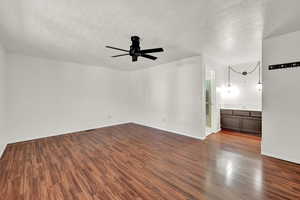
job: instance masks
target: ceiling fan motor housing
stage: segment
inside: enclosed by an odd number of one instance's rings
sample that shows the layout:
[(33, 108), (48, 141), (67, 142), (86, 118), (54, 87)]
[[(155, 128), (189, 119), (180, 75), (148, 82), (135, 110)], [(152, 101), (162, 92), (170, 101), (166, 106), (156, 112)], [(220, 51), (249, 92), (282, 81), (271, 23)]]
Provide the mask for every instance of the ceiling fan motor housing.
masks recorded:
[(139, 51), (140, 53), (140, 38), (137, 36), (133, 36), (131, 37), (132, 45), (131, 44), (130, 49), (129, 53), (131, 57), (132, 55), (132, 61), (134, 62), (138, 60), (138, 56), (140, 56), (139, 53), (140, 55)]

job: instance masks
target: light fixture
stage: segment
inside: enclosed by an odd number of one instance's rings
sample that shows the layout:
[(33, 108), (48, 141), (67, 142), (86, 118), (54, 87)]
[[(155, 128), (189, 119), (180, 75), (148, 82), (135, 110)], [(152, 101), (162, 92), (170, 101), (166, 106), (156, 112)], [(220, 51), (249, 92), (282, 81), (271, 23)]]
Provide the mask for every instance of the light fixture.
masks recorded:
[(257, 87), (258, 91), (262, 91), (262, 87), (261, 74), (261, 66), (259, 61), (259, 79), (258, 83), (256, 87)]
[(230, 66), (228, 66), (228, 82), (227, 87), (230, 88), (231, 86), (231, 71), (241, 75), (244, 76), (245, 76), (249, 75), (253, 73), (258, 69), (259, 71), (258, 78), (258, 82), (256, 88), (257, 86), (258, 91), (262, 91), (262, 87), (261, 74), (261, 66), (260, 62), (257, 62), (256, 66), (251, 70), (250, 71), (246, 71), (246, 70), (241, 72), (236, 70)]
[(256, 86), (256, 87), (258, 91), (262, 91), (262, 83), (258, 83)]
[(224, 86), (224, 85), (221, 87), (217, 88), (218, 92), (220, 92), (221, 97), (225, 99), (228, 99), (237, 97), (240, 93), (239, 89), (235, 86), (234, 85), (228, 86)]
[(231, 71), (229, 67), (228, 69), (228, 80), (227, 85), (223, 85), (222, 87), (217, 88), (217, 89), (220, 93), (222, 98), (226, 98), (226, 99), (230, 98), (234, 98), (238, 96), (240, 92), (238, 88), (235, 86), (231, 84)]
[(229, 93), (230, 94), (232, 89), (231, 85), (232, 87), (231, 82), (231, 78), (230, 67), (229, 65), (228, 72), (228, 80), (227, 89), (227, 93)]

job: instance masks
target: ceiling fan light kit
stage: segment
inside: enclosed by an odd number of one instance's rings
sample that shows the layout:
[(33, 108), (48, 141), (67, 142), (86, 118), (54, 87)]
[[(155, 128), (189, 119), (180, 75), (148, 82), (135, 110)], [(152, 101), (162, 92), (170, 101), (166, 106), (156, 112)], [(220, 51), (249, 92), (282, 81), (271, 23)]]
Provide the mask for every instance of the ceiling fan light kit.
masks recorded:
[(134, 62), (138, 61), (138, 57), (143, 57), (148, 59), (155, 60), (158, 58), (156, 57), (148, 54), (151, 53), (156, 53), (165, 51), (161, 48), (147, 49), (141, 50), (140, 45), (140, 38), (137, 36), (132, 36), (131, 39), (132, 45), (131, 45), (129, 50), (118, 48), (110, 46), (106, 46), (106, 48), (108, 48), (125, 52), (128, 52), (126, 53), (113, 56), (111, 57), (113, 57), (130, 56), (132, 57), (132, 62)]

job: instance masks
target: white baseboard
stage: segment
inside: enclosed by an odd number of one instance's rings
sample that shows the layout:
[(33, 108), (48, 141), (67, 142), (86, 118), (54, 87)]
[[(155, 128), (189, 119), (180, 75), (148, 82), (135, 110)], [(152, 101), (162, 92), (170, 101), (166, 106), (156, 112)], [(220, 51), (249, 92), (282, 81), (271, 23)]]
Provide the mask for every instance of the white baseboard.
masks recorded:
[(118, 125), (129, 123), (131, 123), (132, 122), (122, 121), (121, 122), (111, 123), (107, 123), (100, 126), (94, 127), (88, 127), (80, 129), (73, 129), (66, 131), (58, 131), (53, 133), (42, 135), (44, 136), (36, 137), (25, 137), (21, 139), (17, 139), (14, 141), (8, 141), (8, 143), (6, 144), (0, 145), (0, 160), (4, 152), (7, 144), (12, 144), (20, 142), (30, 141), (33, 140), (46, 138), (56, 136), (62, 135), (79, 132), (86, 131), (86, 130), (102, 128)]
[(216, 133), (220, 132), (222, 129), (220, 128), (218, 129), (216, 129), (215, 132)]
[(5, 147), (3, 148), (4, 147), (0, 147), (0, 160), (1, 160), (3, 152), (4, 152)]
[(179, 135), (190, 137), (195, 139), (204, 140), (205, 138), (206, 137), (202, 137), (194, 136), (184, 133), (169, 129), (163, 128), (157, 126), (149, 125), (144, 123), (136, 122), (131, 122), (135, 124), (144, 126), (160, 130), (168, 132)]
[(33, 140), (46, 138), (56, 136), (68, 134), (85, 131), (88, 130), (102, 128), (118, 125), (129, 123), (131, 122), (123, 121), (119, 121), (117, 122), (109, 123), (105, 123), (98, 126), (88, 126), (80, 128), (73, 128), (65, 130), (60, 130), (48, 131), (52, 133), (44, 133), (43, 135), (35, 137), (36, 136), (31, 137), (27, 137), (19, 138), (13, 141), (9, 141), (9, 144), (12, 144), (20, 142), (24, 142)]
[[(49, 134), (46, 136), (38, 137), (26, 138), (19, 140), (14, 141), (10, 141), (9, 144), (13, 144), (14, 143), (28, 141), (45, 138), (55, 136), (62, 135), (79, 132), (86, 131), (86, 130), (102, 128), (119, 125), (128, 123), (132, 123), (148, 127), (153, 128), (160, 130), (165, 131), (172, 133), (189, 137), (201, 140), (203, 140), (206, 138), (204, 137), (199, 137), (191, 135), (177, 131), (170, 129), (163, 128), (155, 126), (152, 126), (144, 123), (132, 122), (120, 122), (118, 123), (113, 123), (107, 124), (97, 127), (91, 127), (79, 130), (71, 130), (64, 132), (59, 133)], [(0, 147), (0, 159), (6, 147), (6, 144), (5, 144), (1, 146)]]
[(285, 156), (279, 155), (273, 153), (269, 153), (264, 151), (265, 152), (260, 153), (265, 156), (271, 157), (285, 161), (291, 162), (296, 164), (300, 164), (300, 160), (295, 159), (293, 158), (289, 158)]
[(6, 145), (0, 145), (0, 161), (1, 159), (3, 154), (5, 149), (6, 149)]

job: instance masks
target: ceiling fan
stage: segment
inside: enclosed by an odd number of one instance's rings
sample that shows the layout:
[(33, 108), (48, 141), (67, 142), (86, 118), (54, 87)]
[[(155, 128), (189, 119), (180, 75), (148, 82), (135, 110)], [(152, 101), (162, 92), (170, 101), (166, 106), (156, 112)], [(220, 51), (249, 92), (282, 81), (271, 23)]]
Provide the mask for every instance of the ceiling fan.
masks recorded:
[(130, 46), (130, 50), (127, 50), (114, 47), (110, 46), (106, 46), (106, 48), (108, 48), (125, 52), (127, 52), (126, 54), (122, 54), (113, 56), (111, 57), (116, 57), (127, 56), (127, 55), (132, 57), (132, 62), (136, 62), (137, 61), (139, 56), (153, 60), (155, 60), (158, 58), (147, 53), (156, 53), (165, 51), (161, 48), (147, 49), (141, 50), (140, 45), (140, 38), (137, 36), (133, 36), (131, 37), (132, 45)]

